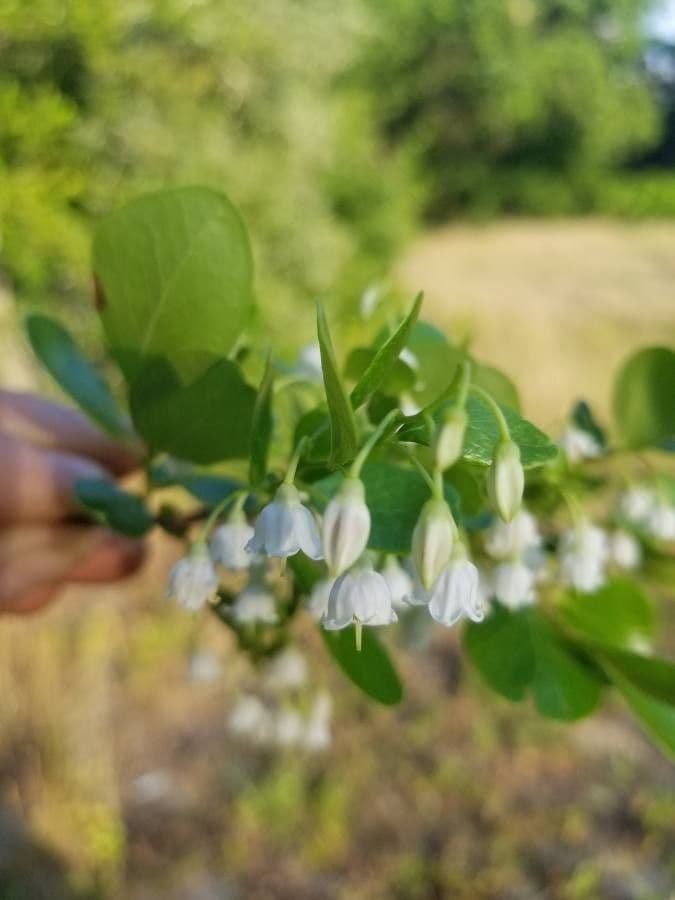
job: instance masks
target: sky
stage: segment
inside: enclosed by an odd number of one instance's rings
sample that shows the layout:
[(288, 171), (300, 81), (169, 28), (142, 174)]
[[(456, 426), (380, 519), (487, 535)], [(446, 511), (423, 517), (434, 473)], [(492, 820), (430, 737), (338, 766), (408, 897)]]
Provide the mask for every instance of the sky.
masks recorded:
[(675, 0), (661, 0), (656, 4), (652, 13), (648, 16), (647, 25), (650, 34), (659, 39), (675, 42)]

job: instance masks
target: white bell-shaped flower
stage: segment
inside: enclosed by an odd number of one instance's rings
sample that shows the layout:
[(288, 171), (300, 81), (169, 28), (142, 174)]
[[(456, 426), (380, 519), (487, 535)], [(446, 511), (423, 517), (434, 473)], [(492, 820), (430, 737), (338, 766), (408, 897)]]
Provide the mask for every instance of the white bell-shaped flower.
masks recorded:
[(605, 531), (587, 521), (582, 521), (576, 527), (562, 534), (559, 546), (560, 571), (563, 583), (585, 593), (592, 593), (604, 584), (606, 579), (606, 566), (609, 559), (610, 547), (608, 537)]
[(326, 692), (322, 691), (317, 695), (312, 706), (306, 727), (303, 742), (304, 747), (311, 752), (319, 752), (328, 748), (332, 741), (331, 728), (332, 700)]
[(219, 582), (212, 562), (204, 545), (200, 544), (194, 547), (188, 556), (176, 562), (169, 575), (169, 581), (167, 591), (167, 597), (174, 600), (189, 611), (198, 611), (208, 602), (215, 597)]
[(235, 512), (229, 517), (228, 521), (216, 528), (211, 535), (209, 542), (209, 548), (212, 559), (226, 568), (234, 571), (246, 569), (251, 565), (251, 555), (245, 548), (254, 535), (254, 529), (247, 521), (242, 512)]
[(619, 512), (623, 516), (630, 522), (637, 525), (647, 523), (653, 511), (656, 504), (656, 499), (653, 492), (648, 488), (640, 486), (634, 486), (630, 488), (621, 496), (619, 504)]
[(302, 740), (304, 736), (304, 721), (298, 710), (291, 708), (282, 708), (277, 713), (275, 717), (274, 728), (274, 735), (276, 744), (283, 748), (289, 748), (298, 745)]
[(570, 424), (560, 437), (559, 444), (568, 460), (572, 463), (578, 463), (584, 460), (596, 458), (602, 455), (602, 448), (600, 444), (594, 436), (585, 430)]
[(660, 541), (667, 542), (671, 542), (675, 541), (675, 507), (663, 501), (656, 502), (647, 519), (646, 528), (650, 535)]
[(536, 577), (534, 572), (520, 560), (510, 560), (502, 563), (495, 567), (492, 574), (492, 593), (501, 604), (513, 610), (528, 606), (535, 602), (536, 597), (535, 588)]
[(234, 622), (240, 625), (249, 625), (262, 624), (273, 625), (278, 622), (278, 616), (275, 596), (262, 584), (252, 582), (244, 588), (235, 600), (230, 608), (230, 615)]
[(266, 666), (264, 674), (264, 684), (267, 689), (274, 692), (281, 692), (298, 689), (306, 683), (308, 675), (307, 664), (303, 655), (293, 647), (287, 647), (281, 652), (274, 656)]
[(442, 500), (432, 498), (425, 503), (414, 529), (412, 539), (412, 557), (418, 578), (424, 590), (430, 590), (451, 558), (456, 528), (449, 506)]
[(326, 578), (316, 582), (307, 601), (307, 608), (310, 614), (317, 622), (321, 621), (327, 610), (330, 593), (335, 582), (335, 578)]
[(337, 578), (331, 590), (327, 610), (322, 623), (327, 630), (336, 630), (344, 628), (353, 623), (359, 625), (378, 626), (390, 624), (397, 621), (397, 616), (392, 607), (392, 600), (389, 588), (384, 578), (370, 567), (364, 566), (349, 571)]
[(389, 588), (394, 608), (404, 608), (406, 605), (406, 599), (413, 590), (413, 581), (409, 574), (393, 554), (388, 554), (385, 559), (381, 569), (381, 573)]
[(263, 553), (267, 556), (285, 558), (302, 551), (309, 557), (316, 560), (322, 558), (321, 542), (316, 519), (310, 510), (302, 504), (297, 489), (291, 484), (283, 483), (278, 489), (273, 501), (263, 508), (255, 523), (254, 534), (247, 544), (245, 549), (250, 553)]
[(643, 555), (641, 546), (638, 540), (631, 534), (624, 530), (617, 530), (610, 536), (610, 552), (611, 560), (617, 567), (627, 570), (636, 570), (641, 564)]
[(520, 509), (524, 487), (524, 473), (520, 458), (520, 451), (518, 445), (510, 440), (502, 440), (495, 448), (493, 459), (488, 472), (487, 483), (487, 490), (492, 506), (505, 522), (510, 522)]
[(258, 697), (244, 694), (240, 696), (230, 714), (228, 721), (229, 730), (235, 735), (246, 738), (254, 743), (261, 744), (269, 743), (274, 736), (275, 724), (273, 715)]
[(475, 565), (461, 552), (456, 554), (440, 576), (430, 592), (428, 609), (432, 617), (441, 624), (450, 627), (465, 616), (475, 622), (481, 622), (485, 615), (485, 609), (479, 589), (479, 574)]
[(437, 430), (434, 443), (434, 454), (437, 467), (443, 471), (454, 465), (461, 458), (468, 421), (466, 409), (454, 407), (447, 413), (443, 422)]
[(485, 533), (485, 548), (488, 555), (497, 560), (504, 560), (521, 558), (530, 551), (536, 550), (541, 546), (542, 540), (536, 518), (525, 509), (521, 509), (510, 522), (505, 522), (500, 518), (495, 518), (488, 528)]
[(343, 482), (339, 490), (326, 507), (323, 517), (322, 531), (324, 556), (330, 573), (334, 577), (342, 574), (360, 558), (366, 548), (371, 529), (371, 516), (365, 501), (365, 490), (362, 480), (348, 476)]

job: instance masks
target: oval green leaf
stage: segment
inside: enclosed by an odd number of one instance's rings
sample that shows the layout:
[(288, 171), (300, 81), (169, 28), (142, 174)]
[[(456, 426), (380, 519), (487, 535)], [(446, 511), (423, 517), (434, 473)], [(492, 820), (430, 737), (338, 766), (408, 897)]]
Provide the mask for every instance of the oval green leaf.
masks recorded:
[(613, 401), (614, 415), (618, 430), (628, 447), (652, 446), (673, 449), (675, 438), (675, 352), (667, 347), (644, 348), (630, 358), (622, 367), (615, 382)]
[(77, 500), (95, 521), (127, 536), (139, 537), (145, 534), (154, 524), (154, 518), (140, 497), (128, 493), (119, 488), (115, 483), (104, 479), (82, 479), (75, 483), (74, 490)]

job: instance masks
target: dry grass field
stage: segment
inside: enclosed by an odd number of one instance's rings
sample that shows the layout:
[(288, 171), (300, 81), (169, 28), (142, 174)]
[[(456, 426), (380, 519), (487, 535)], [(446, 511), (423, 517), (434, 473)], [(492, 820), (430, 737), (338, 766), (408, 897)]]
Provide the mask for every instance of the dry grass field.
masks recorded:
[(582, 396), (604, 413), (609, 411), (612, 377), (619, 364), (632, 350), (647, 344), (672, 344), (675, 340), (675, 225), (667, 222), (634, 224), (598, 220), (552, 221), (513, 221), (480, 226), (450, 226), (428, 235), (412, 247), (399, 266), (400, 279), (411, 291), (426, 290), (426, 314), (458, 336), (471, 335), (476, 354), (510, 374), (520, 389), (525, 408), (541, 425), (557, 428), (571, 403)]
[[(319, 757), (255, 750), (231, 738), (225, 723), (233, 701), (253, 675), (215, 620), (195, 623), (163, 600), (167, 543), (153, 553), (148, 569), (121, 588), (79, 589), (36, 619), (0, 621), (0, 900), (471, 900), (670, 900), (674, 884), (675, 802), (672, 768), (644, 738), (615, 699), (596, 718), (570, 728), (541, 720), (526, 706), (512, 706), (488, 693), (462, 665), (455, 633), (438, 630), (420, 649), (394, 647), (408, 690), (405, 702), (393, 711), (366, 703), (327, 662), (312, 624), (306, 620), (299, 639), (310, 660), (313, 683), (329, 686), (335, 698), (334, 745)], [(558, 426), (570, 401), (583, 394), (605, 411), (612, 371), (625, 354), (642, 343), (675, 339), (675, 225), (620, 225), (591, 222), (519, 223), (448, 228), (422, 239), (401, 262), (398, 275), (407, 287), (428, 291), (427, 317), (474, 335), (478, 355), (504, 368), (520, 385), (527, 409), (540, 424)], [(188, 662), (194, 651), (215, 653), (222, 671), (213, 682), (190, 679)], [(0, 361), (2, 383), (27, 386), (31, 371), (16, 352)]]

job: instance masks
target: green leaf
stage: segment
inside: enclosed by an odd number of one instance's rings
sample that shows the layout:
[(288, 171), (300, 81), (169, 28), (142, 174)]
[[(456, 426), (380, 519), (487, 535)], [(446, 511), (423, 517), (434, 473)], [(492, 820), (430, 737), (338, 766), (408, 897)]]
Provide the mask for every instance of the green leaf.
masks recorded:
[(354, 458), (358, 448), (358, 434), (352, 406), (340, 377), (326, 318), (322, 305), (317, 303), (317, 332), (320, 349), (324, 382), (331, 423), (331, 459), (334, 464), (340, 465)]
[(392, 664), (388, 654), (371, 628), (364, 627), (362, 634), (362, 648), (360, 652), (355, 648), (355, 636), (353, 626), (342, 630), (331, 632), (321, 629), (323, 640), (329, 652), (347, 677), (370, 698), (384, 705), (395, 705), (401, 702), (403, 695), (403, 687), (396, 671)]
[(272, 417), (272, 407), (274, 374), (271, 363), (271, 357), (268, 356), (264, 374), (254, 406), (251, 429), (249, 478), (251, 485), (258, 485), (266, 475), (269, 449), (273, 426)]
[(201, 502), (210, 506), (215, 506), (235, 491), (244, 487), (241, 482), (227, 477), (207, 472), (202, 472), (186, 463), (171, 459), (152, 464), (150, 472), (153, 487), (164, 488), (175, 486), (180, 486)]
[[(463, 454), (463, 458), (470, 462), (485, 466), (491, 463), (495, 447), (500, 439), (500, 433), (491, 410), (484, 399), (478, 396), (470, 396), (467, 403), (467, 410), (469, 418)], [(558, 448), (542, 431), (508, 407), (501, 407), (507, 421), (512, 438), (520, 448), (521, 462), (524, 468), (532, 468), (554, 459), (558, 454)]]
[(532, 687), (535, 704), (541, 714), (551, 718), (569, 721), (575, 720), (587, 715), (597, 707), (601, 696), (602, 684), (589, 664), (542, 615), (533, 610), (528, 614), (532, 640), (535, 650), (535, 670)]
[(183, 381), (191, 381), (232, 350), (252, 312), (252, 256), (246, 229), (240, 215), (225, 195), (204, 187), (185, 187), (144, 195), (109, 216), (97, 227), (92, 261), (99, 288), (101, 318), (109, 344), (131, 384), (149, 359), (169, 361)]
[(405, 346), (412, 329), (416, 322), (423, 299), (423, 293), (419, 293), (414, 302), (411, 311), (391, 336), (379, 349), (351, 393), (351, 403), (353, 408), (357, 409), (365, 403), (383, 383), (398, 360), (401, 352)]
[(510, 611), (496, 603), (484, 623), (470, 623), (465, 630), (464, 645), (470, 657), (489, 685), (500, 694), (514, 701), (522, 700), (528, 690), (532, 692), (535, 704), (540, 713), (551, 718), (573, 720), (588, 714), (597, 706), (601, 691), (601, 683), (591, 666), (539, 612), (533, 609)]
[(509, 407), (517, 412), (520, 412), (520, 398), (516, 387), (509, 377), (496, 368), (471, 360), (472, 364), (471, 375), (472, 382), (487, 391), (500, 405)]
[(116, 531), (131, 537), (141, 537), (154, 525), (154, 518), (141, 499), (120, 489), (114, 482), (103, 479), (83, 479), (76, 482), (74, 488), (75, 495), (78, 501), (94, 520)]
[[(401, 359), (396, 358), (382, 383), (382, 391), (389, 396), (396, 397), (406, 391), (411, 391), (416, 381), (415, 371)], [(373, 348), (357, 347), (351, 351), (345, 363), (344, 372), (345, 378), (353, 380), (358, 382), (376, 357), (377, 350)], [(352, 404), (354, 404), (352, 391)], [(378, 395), (375, 391), (373, 396)]]
[(407, 342), (407, 347), (417, 360), (418, 364), (417, 374), (418, 382), (413, 393), (415, 401), (421, 406), (425, 406), (434, 400), (449, 384), (457, 367), (467, 357), (464, 352), (450, 345), (445, 335), (434, 326), (426, 322), (417, 322), (412, 329)]
[[(417, 471), (382, 462), (373, 462), (365, 465), (361, 474), (365, 487), (366, 499), (371, 515), (372, 524), (368, 547), (373, 550), (402, 554), (408, 553), (411, 547), (412, 533), (421, 509), (430, 496), (429, 488)], [(334, 473), (312, 485), (312, 498), (319, 509), (323, 510), (344, 479), (341, 473)], [(451, 485), (445, 485), (446, 498), (457, 514), (457, 496)]]
[(560, 607), (560, 613), (566, 623), (581, 635), (612, 645), (629, 647), (637, 640), (648, 641), (654, 634), (654, 611), (648, 599), (636, 583), (626, 578), (617, 578), (608, 582), (591, 596), (572, 592), (566, 595)]
[(482, 676), (495, 691), (513, 701), (522, 701), (534, 676), (535, 668), (535, 656), (528, 622), (524, 613), (511, 611), (499, 604), (495, 604), (484, 623), (468, 623), (464, 631), (464, 648)]
[(597, 421), (589, 405), (586, 401), (581, 400), (576, 403), (572, 413), (572, 422), (579, 428), (592, 436), (600, 447), (606, 447), (607, 443), (606, 435), (604, 430)]
[(148, 364), (136, 378), (130, 392), (130, 404), (134, 425), (154, 451), (162, 450), (178, 458), (201, 464), (208, 464), (228, 459), (245, 458), (249, 454), (251, 430), (256, 393), (243, 379), (237, 366), (229, 360), (219, 360), (189, 385), (183, 386), (168, 363), (159, 360)]
[(641, 690), (628, 679), (623, 677), (620, 673), (610, 670), (609, 673), (615, 685), (622, 695), (635, 715), (654, 740), (670, 757), (675, 758), (675, 706), (669, 703), (664, 702)]
[(621, 676), (629, 680), (638, 688), (658, 700), (675, 706), (675, 663), (668, 660), (643, 655), (626, 650), (596, 645), (600, 662), (611, 678), (613, 673), (619, 672)]
[(81, 352), (66, 329), (46, 315), (31, 314), (26, 319), (26, 329), (33, 351), (63, 390), (102, 428), (115, 437), (129, 436), (130, 431), (129, 424), (117, 405), (106, 383), (100, 374)]
[(663, 447), (671, 446), (675, 436), (675, 352), (666, 346), (642, 349), (630, 358), (622, 367), (615, 382), (613, 400), (614, 415), (619, 432), (627, 445), (634, 448), (645, 446)]

